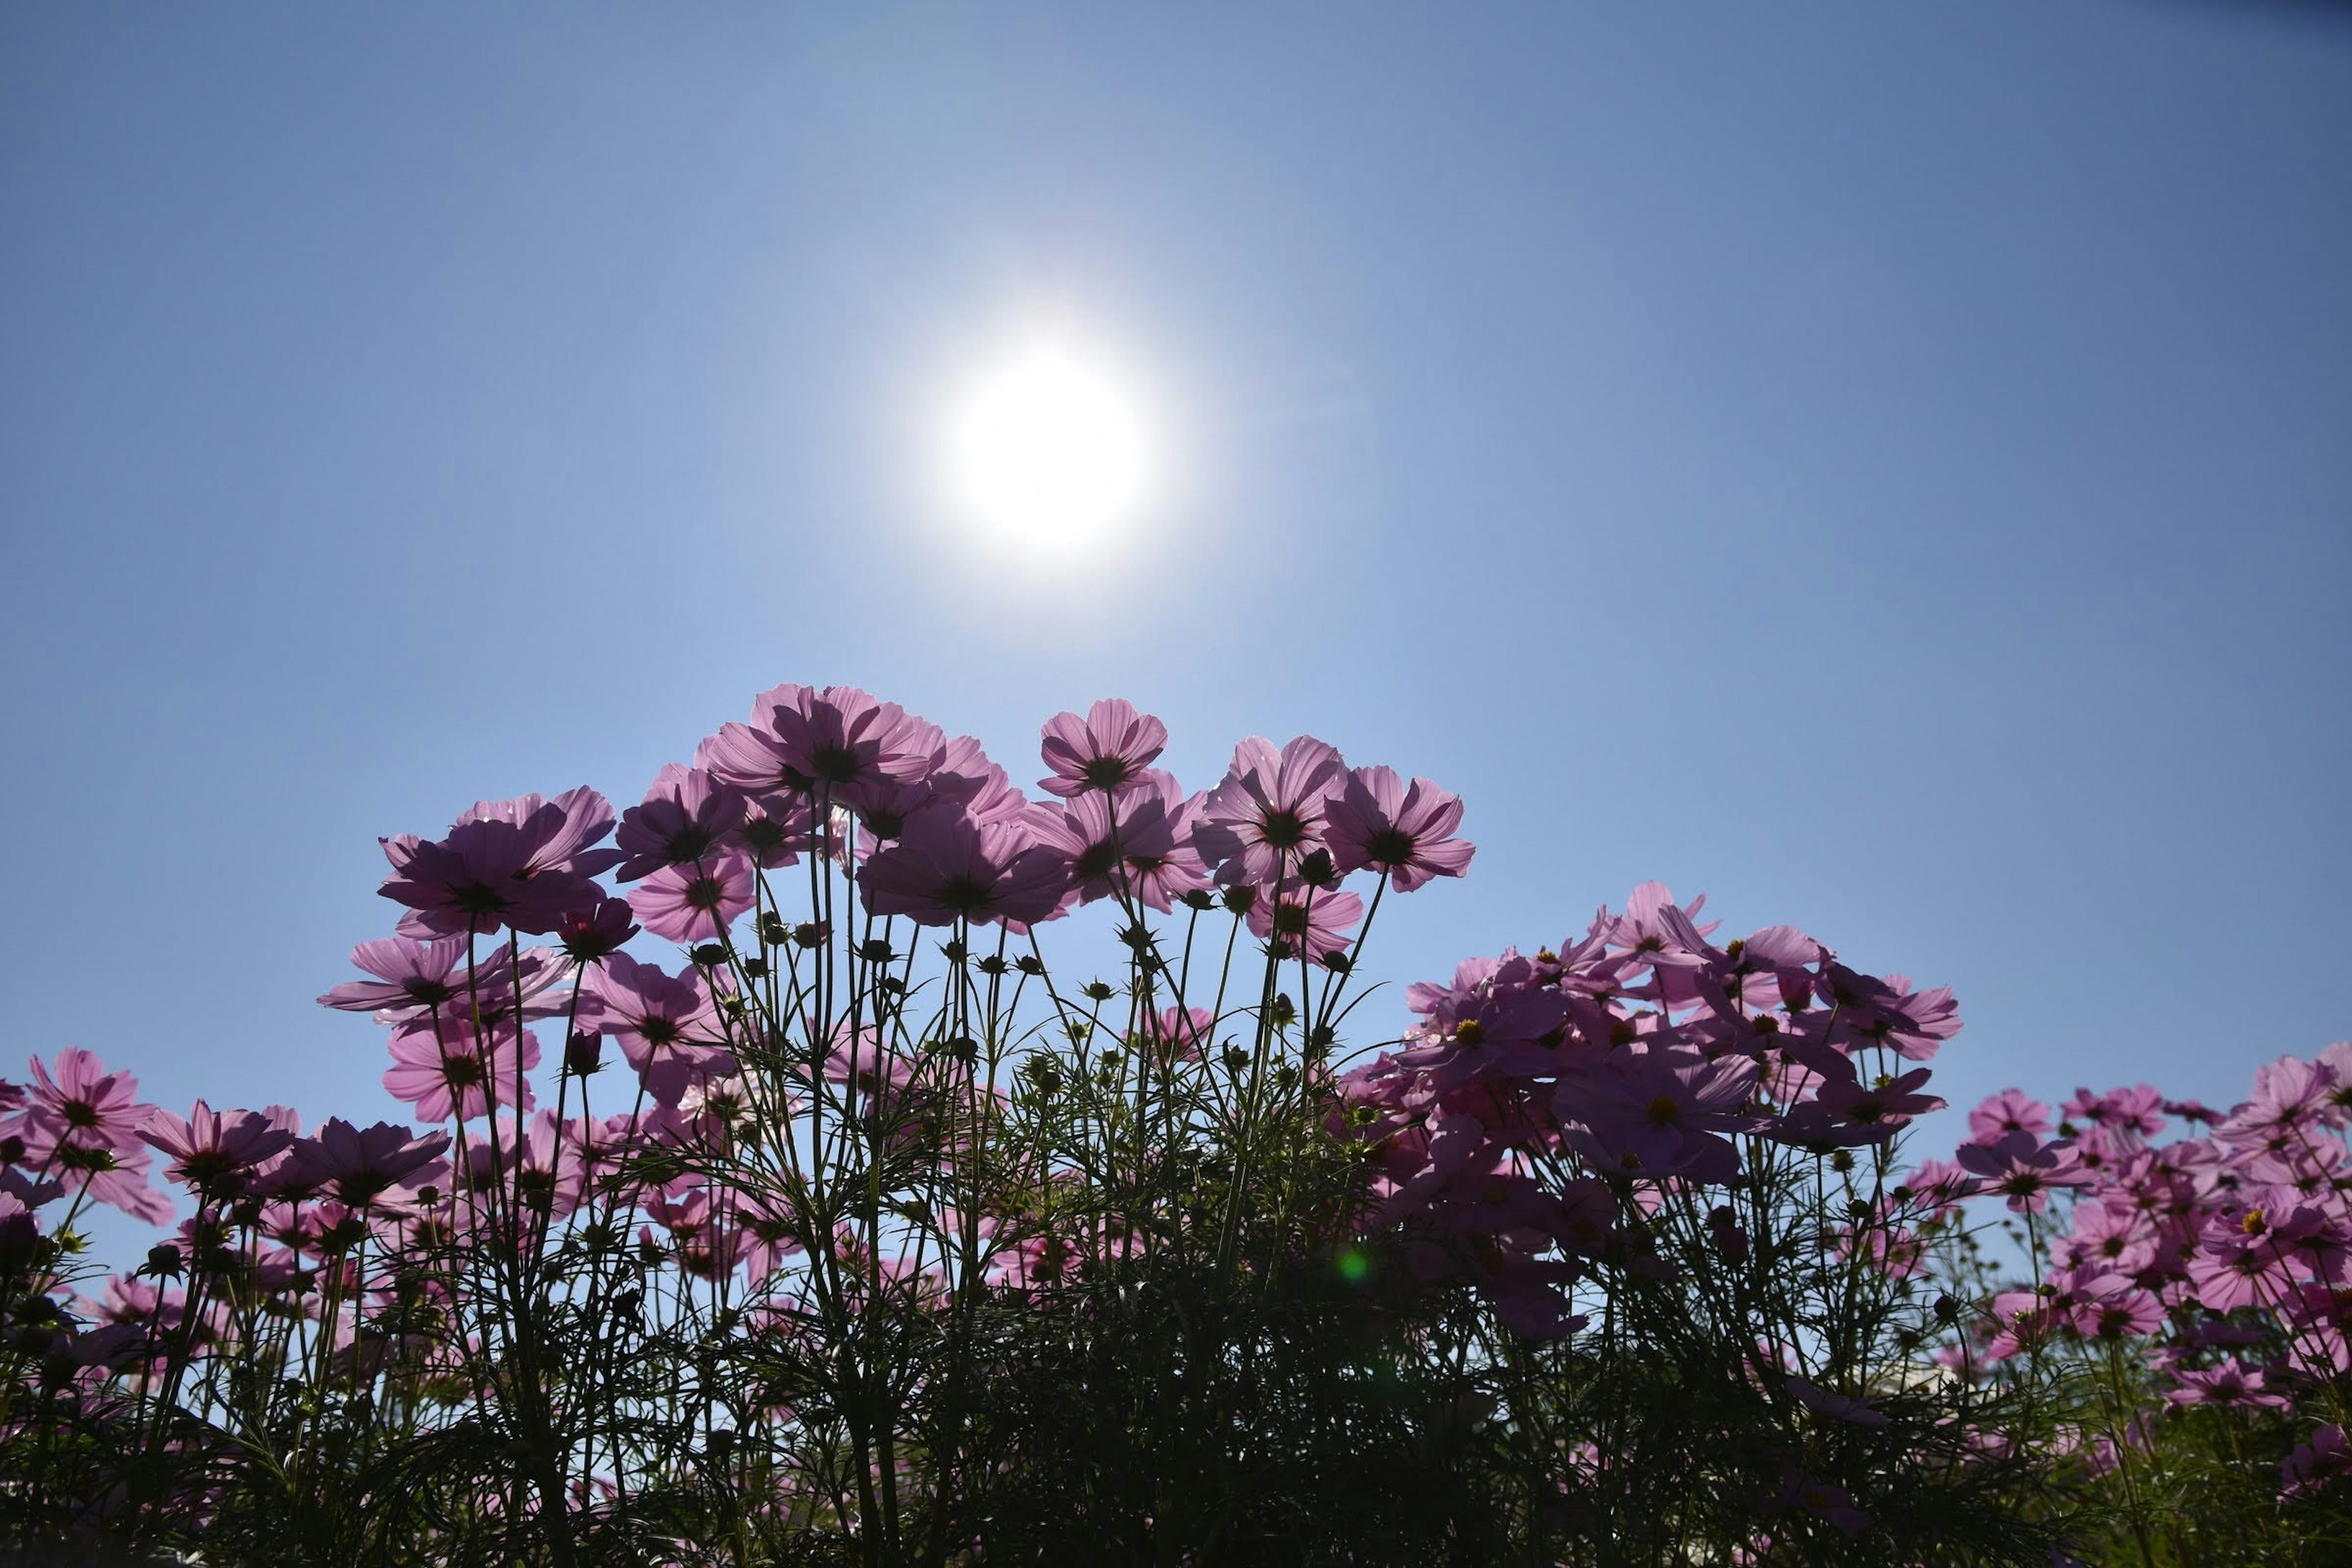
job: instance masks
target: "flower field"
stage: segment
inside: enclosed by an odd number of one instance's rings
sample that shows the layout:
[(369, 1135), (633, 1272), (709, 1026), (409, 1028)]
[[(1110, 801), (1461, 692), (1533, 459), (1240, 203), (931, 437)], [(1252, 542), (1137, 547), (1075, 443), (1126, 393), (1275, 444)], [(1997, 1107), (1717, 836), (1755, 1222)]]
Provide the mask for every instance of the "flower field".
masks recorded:
[[(1308, 738), (1242, 741), (1223, 780), (1194, 791), (1158, 767), (1165, 728), (1118, 700), (1045, 721), (1034, 794), (967, 739), (854, 689), (768, 690), (622, 811), (593, 789), (475, 804), (436, 837), (386, 837), (388, 924), (320, 1001), (383, 1026), (389, 1107), (341, 1115), (143, 1104), (127, 1053), (51, 1044), (0, 1092), (0, 1536), (33, 1556), (103, 1551), (218, 1563), (2218, 1563), (2351, 1561), (2352, 1043), (2271, 1062), (2231, 1109), (2174, 1100), (2154, 1087), (2012, 1089), (1972, 1110), (1959, 1146), (1921, 1146), (1936, 1061), (1962, 1026), (1950, 990), (1849, 968), (1825, 942), (1787, 925), (1728, 926), (1657, 885), (1392, 998), (1366, 985), (1381, 909), (1471, 870), (1457, 797)], [(100, 1205), (167, 1230), (136, 1268), (107, 1274), (76, 1228)], [(1122, 972), (1072, 970), (1082, 921)]]

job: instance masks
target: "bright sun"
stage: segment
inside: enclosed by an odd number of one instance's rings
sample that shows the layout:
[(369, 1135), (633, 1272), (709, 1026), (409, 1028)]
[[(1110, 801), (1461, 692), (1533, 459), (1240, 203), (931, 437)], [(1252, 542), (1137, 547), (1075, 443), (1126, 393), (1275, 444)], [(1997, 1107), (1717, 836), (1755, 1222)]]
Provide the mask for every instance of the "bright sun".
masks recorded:
[(955, 495), (972, 521), (1003, 542), (1069, 550), (1095, 542), (1134, 516), (1150, 489), (1153, 452), (1141, 409), (1133, 390), (1108, 368), (1066, 344), (1041, 341), (1017, 352), (971, 384), (952, 420), (950, 454)]

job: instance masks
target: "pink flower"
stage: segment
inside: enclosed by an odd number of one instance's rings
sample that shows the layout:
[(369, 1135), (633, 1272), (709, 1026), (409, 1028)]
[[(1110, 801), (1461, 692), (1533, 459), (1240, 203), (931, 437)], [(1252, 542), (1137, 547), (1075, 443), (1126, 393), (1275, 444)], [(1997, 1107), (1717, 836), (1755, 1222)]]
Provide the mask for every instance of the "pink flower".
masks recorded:
[(1339, 795), (1327, 804), (1327, 841), (1340, 873), (1369, 868), (1386, 873), (1399, 892), (1412, 891), (1436, 876), (1463, 876), (1474, 854), (1474, 845), (1452, 837), (1464, 814), (1461, 801), (1427, 780), (1415, 777), (1408, 787), (1392, 769), (1378, 765), (1353, 770)]
[(77, 1046), (61, 1050), (51, 1068), (34, 1058), (29, 1064), (35, 1081), (27, 1089), (27, 1105), (17, 1125), (32, 1163), (43, 1163), (62, 1149), (143, 1156), (137, 1132), (153, 1108), (136, 1100), (137, 1079), (125, 1072), (108, 1072), (95, 1055)]
[(2171, 1375), (2178, 1386), (2167, 1393), (2167, 1401), (2176, 1405), (2210, 1405), (2224, 1407), (2258, 1407), (2285, 1410), (2292, 1407), (2292, 1402), (2283, 1394), (2268, 1390), (2263, 1371), (2231, 1360), (2210, 1369), (2175, 1368)]
[(2050, 1191), (2058, 1187), (2088, 1185), (2091, 1179), (2074, 1160), (2067, 1145), (2061, 1143), (2044, 1146), (2029, 1131), (2009, 1132), (1992, 1144), (1967, 1143), (1955, 1152), (1959, 1165), (1985, 1180), (1988, 1190), (2004, 1195), (2012, 1212), (2039, 1214), (2046, 1208)]
[(754, 905), (757, 883), (750, 860), (739, 850), (728, 848), (708, 855), (694, 864), (667, 866), (649, 876), (628, 892), (628, 906), (652, 933), (683, 944), (720, 940), (733, 921)]
[(1969, 1114), (1971, 1140), (1990, 1146), (2010, 1133), (2023, 1131), (2038, 1140), (2047, 1137), (2052, 1128), (2050, 1107), (2012, 1088), (2007, 1089), (1987, 1099)]
[(619, 862), (615, 875), (620, 881), (634, 881), (668, 866), (690, 865), (701, 859), (744, 821), (748, 807), (746, 797), (703, 771), (671, 763), (662, 768), (640, 805), (628, 809), (621, 818), (615, 844), (628, 857)]
[(1194, 832), (1194, 842), (1204, 861), (1215, 865), (1219, 885), (1273, 885), (1286, 868), (1322, 847), (1329, 801), (1345, 782), (1345, 763), (1337, 751), (1320, 741), (1302, 735), (1278, 751), (1267, 741), (1254, 736), (1238, 744), (1225, 780), (1211, 794)]
[(1116, 792), (1131, 784), (1162, 752), (1168, 738), (1166, 728), (1159, 719), (1140, 713), (1124, 699), (1108, 699), (1094, 703), (1083, 721), (1072, 712), (1058, 713), (1043, 725), (1042, 755), (1051, 773), (1039, 784), (1049, 794), (1068, 799), (1090, 792)]
[(1092, 791), (1077, 795), (1058, 807), (1048, 804), (1033, 810), (1026, 818), (1039, 845), (1051, 852), (1082, 903), (1114, 895), (1135, 897), (1141, 891), (1129, 869), (1137, 858), (1159, 867), (1181, 852), (1163, 798), (1156, 790), (1143, 786), (1118, 795)]
[(383, 1075), (383, 1087), (394, 1098), (410, 1104), (417, 1119), (433, 1123), (455, 1117), (462, 1121), (487, 1116), (494, 1108), (514, 1104), (520, 1089), (520, 1109), (530, 1110), (534, 1099), (531, 1084), (523, 1075), (539, 1064), (540, 1049), (534, 1032), (507, 1022), (438, 1038), (426, 1032), (397, 1033), (389, 1044), (394, 1065)]
[(330, 1118), (314, 1137), (296, 1141), (290, 1156), (304, 1180), (312, 1187), (325, 1187), (337, 1201), (354, 1209), (364, 1209), (395, 1190), (410, 1190), (426, 1184), (446, 1170), (438, 1158), (451, 1142), (446, 1133), (434, 1133), (418, 1138), (409, 1127), (380, 1122), (362, 1131), (340, 1119)]
[(1736, 1057), (1710, 1062), (1695, 1053), (1655, 1047), (1638, 1057), (1613, 1058), (1607, 1070), (1562, 1077), (1554, 1094), (1554, 1108), (1562, 1124), (1564, 1140), (1602, 1173), (1640, 1178), (1681, 1175), (1694, 1181), (1722, 1181), (1738, 1172), (1738, 1152), (1717, 1134), (1752, 1130), (1758, 1120), (1748, 1108), (1759, 1071), (1755, 1062)]
[(2281, 1463), (2282, 1499), (2294, 1499), (2314, 1494), (2334, 1479), (2352, 1470), (2352, 1446), (2341, 1426), (2330, 1423), (2317, 1427), (2306, 1442), (2299, 1446)]
[(291, 1144), (294, 1133), (278, 1127), (263, 1113), (240, 1110), (215, 1113), (200, 1099), (185, 1120), (159, 1108), (150, 1112), (138, 1136), (173, 1159), (165, 1173), (169, 1179), (205, 1193), (234, 1193), (252, 1168)]
[(1327, 891), (1297, 884), (1285, 888), (1279, 900), (1269, 899), (1262, 888), (1247, 911), (1246, 920), (1252, 932), (1268, 942), (1275, 957), (1286, 960), (1302, 952), (1318, 963), (1336, 956), (1345, 959), (1352, 940), (1350, 933), (1363, 918), (1364, 902), (1354, 893)]
[(688, 1087), (704, 1076), (735, 1071), (736, 1060), (724, 1043), (716, 1005), (698, 977), (672, 977), (656, 966), (615, 952), (590, 983), (604, 1028), (613, 1034), (623, 1053), (657, 1102), (675, 1105)]
[(388, 1021), (430, 1011), (457, 995), (465, 984), (462, 973), (468, 943), (461, 937), (426, 942), (394, 937), (361, 942), (352, 950), (352, 963), (378, 978), (374, 982), (347, 982), (318, 998), (321, 1005), (351, 1012), (383, 1012)]
[(520, 822), (495, 818), (460, 821), (442, 841), (386, 840), (383, 847), (395, 872), (380, 889), (381, 895), (407, 906), (401, 934), (421, 938), (488, 934), (509, 925), (519, 931), (542, 933), (552, 929), (570, 908), (603, 896), (593, 882), (568, 869), (551, 852), (572, 842), (575, 827), (562, 805), (548, 802)]
[(1059, 906), (1069, 885), (1062, 863), (1052, 849), (1034, 844), (1026, 832), (1010, 824), (975, 822), (961, 806), (940, 801), (911, 816), (898, 841), (875, 853), (859, 876), (870, 911), (883, 915), (904, 915), (920, 925), (945, 926), (959, 921), (1035, 923), (1050, 916)]
[(937, 727), (855, 688), (830, 686), (820, 690), (783, 686), (763, 698), (765, 724), (784, 770), (808, 781), (808, 787), (826, 792), (832, 803), (857, 810), (897, 785), (921, 782), (945, 753), (945, 737)]

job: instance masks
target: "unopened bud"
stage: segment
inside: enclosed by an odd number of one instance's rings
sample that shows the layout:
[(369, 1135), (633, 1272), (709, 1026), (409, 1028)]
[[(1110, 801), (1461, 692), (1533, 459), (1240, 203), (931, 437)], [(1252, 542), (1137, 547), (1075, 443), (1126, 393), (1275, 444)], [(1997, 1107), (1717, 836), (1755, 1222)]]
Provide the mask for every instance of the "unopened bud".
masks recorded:
[(585, 1077), (600, 1070), (602, 1064), (601, 1036), (593, 1032), (575, 1032), (570, 1037), (565, 1048), (564, 1070), (573, 1076)]

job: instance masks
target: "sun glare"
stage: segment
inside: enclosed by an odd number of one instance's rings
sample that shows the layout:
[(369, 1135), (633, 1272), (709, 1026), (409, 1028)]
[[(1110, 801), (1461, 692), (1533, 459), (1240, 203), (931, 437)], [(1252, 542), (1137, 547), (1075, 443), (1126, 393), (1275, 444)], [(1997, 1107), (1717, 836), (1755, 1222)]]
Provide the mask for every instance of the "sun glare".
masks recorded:
[(973, 382), (953, 416), (950, 456), (956, 500), (971, 522), (1004, 542), (1070, 550), (1098, 543), (1118, 526), (1131, 521), (1149, 496), (1153, 456), (1142, 410), (1133, 390), (1108, 368), (1065, 343), (1046, 342), (1023, 348)]

